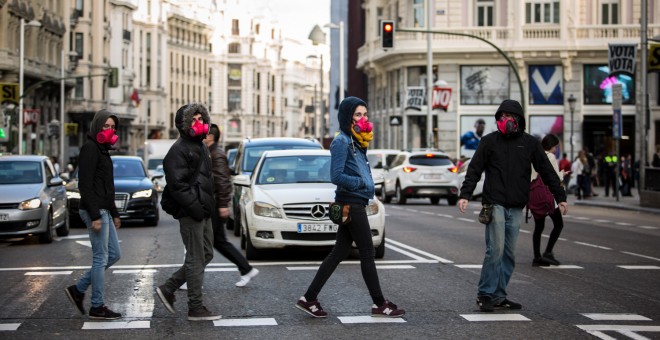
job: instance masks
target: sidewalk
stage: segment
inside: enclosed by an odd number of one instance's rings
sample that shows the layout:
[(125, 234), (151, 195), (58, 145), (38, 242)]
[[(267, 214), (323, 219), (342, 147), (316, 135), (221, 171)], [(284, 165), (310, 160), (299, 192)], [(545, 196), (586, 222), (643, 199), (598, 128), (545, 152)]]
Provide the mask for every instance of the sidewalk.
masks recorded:
[(616, 197), (612, 197), (613, 194), (610, 189), (610, 197), (605, 197), (605, 189), (602, 185), (598, 187), (592, 187), (592, 191), (599, 195), (580, 200), (578, 200), (575, 194), (569, 194), (567, 198), (569, 205), (585, 206), (589, 206), (620, 209), (637, 211), (656, 214), (660, 214), (660, 209), (640, 206), (640, 200), (636, 187), (632, 191), (633, 197), (626, 197), (620, 196), (617, 202)]

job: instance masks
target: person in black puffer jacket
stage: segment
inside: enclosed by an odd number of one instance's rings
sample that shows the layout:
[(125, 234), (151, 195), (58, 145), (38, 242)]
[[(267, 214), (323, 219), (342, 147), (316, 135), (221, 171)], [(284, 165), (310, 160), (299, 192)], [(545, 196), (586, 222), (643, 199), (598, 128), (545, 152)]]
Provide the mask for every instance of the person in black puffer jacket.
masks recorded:
[(513, 309), (521, 309), (521, 304), (508, 300), (506, 289), (515, 267), (515, 247), (522, 217), (522, 208), (527, 204), (529, 195), (531, 170), (532, 166), (540, 175), (543, 181), (549, 188), (559, 205), (562, 214), (566, 214), (568, 207), (564, 190), (560, 185), (560, 180), (550, 163), (538, 139), (526, 133), (524, 113), (519, 102), (512, 100), (504, 100), (496, 112), (495, 117), (498, 130), (487, 135), (482, 138), (469, 166), (460, 192), (458, 206), (460, 211), (464, 212), (481, 175), (485, 170), (485, 179), (482, 200), (483, 205), (492, 204), (492, 219), (486, 226), (486, 250), (478, 290), (477, 304), (481, 311), (492, 312), (494, 308)]
[(165, 283), (157, 288), (157, 294), (167, 309), (173, 314), (174, 292), (185, 283), (188, 287), (188, 321), (216, 320), (221, 317), (210, 312), (202, 303), (202, 286), (205, 267), (213, 259), (213, 235), (211, 215), (215, 208), (215, 203), (213, 190), (214, 186), (211, 167), (211, 158), (208, 148), (203, 142), (208, 132), (210, 117), (206, 108), (200, 104), (193, 103), (182, 106), (176, 113), (175, 123), (180, 135), (179, 139), (174, 143), (163, 160), (163, 168), (167, 183), (166, 190), (170, 199), (174, 200), (179, 207), (173, 215), (179, 220), (181, 236), (186, 249), (185, 263)]

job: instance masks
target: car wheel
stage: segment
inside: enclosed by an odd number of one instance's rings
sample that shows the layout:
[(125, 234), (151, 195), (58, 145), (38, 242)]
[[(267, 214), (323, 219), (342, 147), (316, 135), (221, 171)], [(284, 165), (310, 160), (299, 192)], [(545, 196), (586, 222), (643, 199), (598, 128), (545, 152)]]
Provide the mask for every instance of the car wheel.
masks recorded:
[(382, 240), (380, 244), (375, 250), (375, 258), (381, 259), (384, 257), (385, 253), (385, 242), (386, 244), (385, 236), (385, 232), (383, 232), (383, 236)]
[(391, 201), (391, 196), (388, 196), (386, 193), (384, 185), (381, 189), (381, 193), (380, 198), (383, 203), (390, 203)]
[(68, 211), (65, 212), (66, 216), (64, 222), (65, 223), (58, 228), (57, 227), (56, 232), (57, 236), (62, 237), (68, 236), (70, 231), (70, 227), (69, 222), (70, 224)]
[(157, 226), (159, 221), (160, 220), (156, 217), (157, 218), (149, 218), (144, 220), (145, 225), (148, 226)]
[(52, 243), (53, 239), (53, 225), (54, 221), (53, 220), (52, 211), (48, 211), (48, 216), (46, 230), (45, 232), (39, 235), (39, 242), (43, 244)]
[(397, 203), (401, 205), (407, 204), (406, 203), (406, 198), (402, 191), (400, 186), (399, 183), (397, 183), (396, 188), (396, 193)]
[(260, 258), (260, 251), (253, 246), (249, 233), (246, 232), (246, 259), (249, 260), (256, 260)]
[(440, 199), (439, 197), (432, 197), (430, 198), (431, 204), (436, 205), (439, 203)]
[(448, 202), (448, 203), (450, 206), (454, 206), (456, 205), (458, 201), (458, 197), (454, 196), (455, 197), (449, 197), (447, 198)]

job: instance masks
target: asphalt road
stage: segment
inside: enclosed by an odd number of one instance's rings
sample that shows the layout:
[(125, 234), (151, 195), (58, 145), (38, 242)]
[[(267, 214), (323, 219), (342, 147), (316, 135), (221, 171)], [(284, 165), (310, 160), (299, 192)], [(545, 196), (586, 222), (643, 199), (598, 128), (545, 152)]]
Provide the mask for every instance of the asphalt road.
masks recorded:
[[(326, 252), (321, 251), (293, 250), (270, 252), (266, 260), (252, 263), (262, 272), (243, 289), (233, 286), (240, 277), (235, 267), (217, 253), (205, 276), (204, 297), (207, 307), (224, 315), (221, 321), (191, 322), (186, 320), (186, 292), (177, 292), (176, 315), (168, 314), (153, 292), (182, 262), (183, 250), (176, 221), (163, 214), (158, 228), (126, 223), (119, 231), (123, 258), (106, 273), (106, 305), (124, 314), (124, 319), (111, 322), (92, 321), (78, 314), (66, 298), (63, 288), (74, 283), (92, 261), (86, 230), (73, 228), (70, 236), (56, 239), (51, 245), (42, 245), (32, 239), (0, 241), (0, 338), (23, 339), (185, 338), (256, 339), (309, 338), (334, 339), (390, 338), (407, 339), (473, 339), (477, 338), (558, 339), (600, 338), (605, 339), (660, 339), (660, 226), (657, 215), (592, 207), (571, 207), (554, 254), (563, 266), (546, 268), (532, 267), (531, 233), (534, 223), (523, 224), (517, 246), (517, 267), (509, 287), (509, 298), (523, 304), (523, 310), (479, 314), (474, 303), (484, 249), (484, 227), (477, 222), (478, 204), (471, 203), (468, 213), (463, 214), (443, 201), (437, 206), (430, 205), (427, 200), (411, 200), (408, 205), (387, 204), (387, 248), (385, 258), (377, 261), (382, 288), (386, 297), (408, 311), (403, 319), (370, 318), (371, 303), (355, 255), (340, 265), (318, 298), (329, 315), (328, 319), (313, 319), (292, 306), (304, 292)], [(544, 235), (548, 235), (552, 225), (548, 218)], [(238, 238), (229, 237), (238, 246)]]

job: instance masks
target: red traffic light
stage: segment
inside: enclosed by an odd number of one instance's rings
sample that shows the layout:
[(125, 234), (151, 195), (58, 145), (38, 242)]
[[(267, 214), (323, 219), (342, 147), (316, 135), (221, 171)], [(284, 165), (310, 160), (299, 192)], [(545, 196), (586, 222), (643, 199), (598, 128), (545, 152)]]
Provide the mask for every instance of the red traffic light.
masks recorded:
[(384, 31), (386, 32), (390, 32), (394, 29), (393, 28), (392, 24), (386, 23), (384, 26)]

